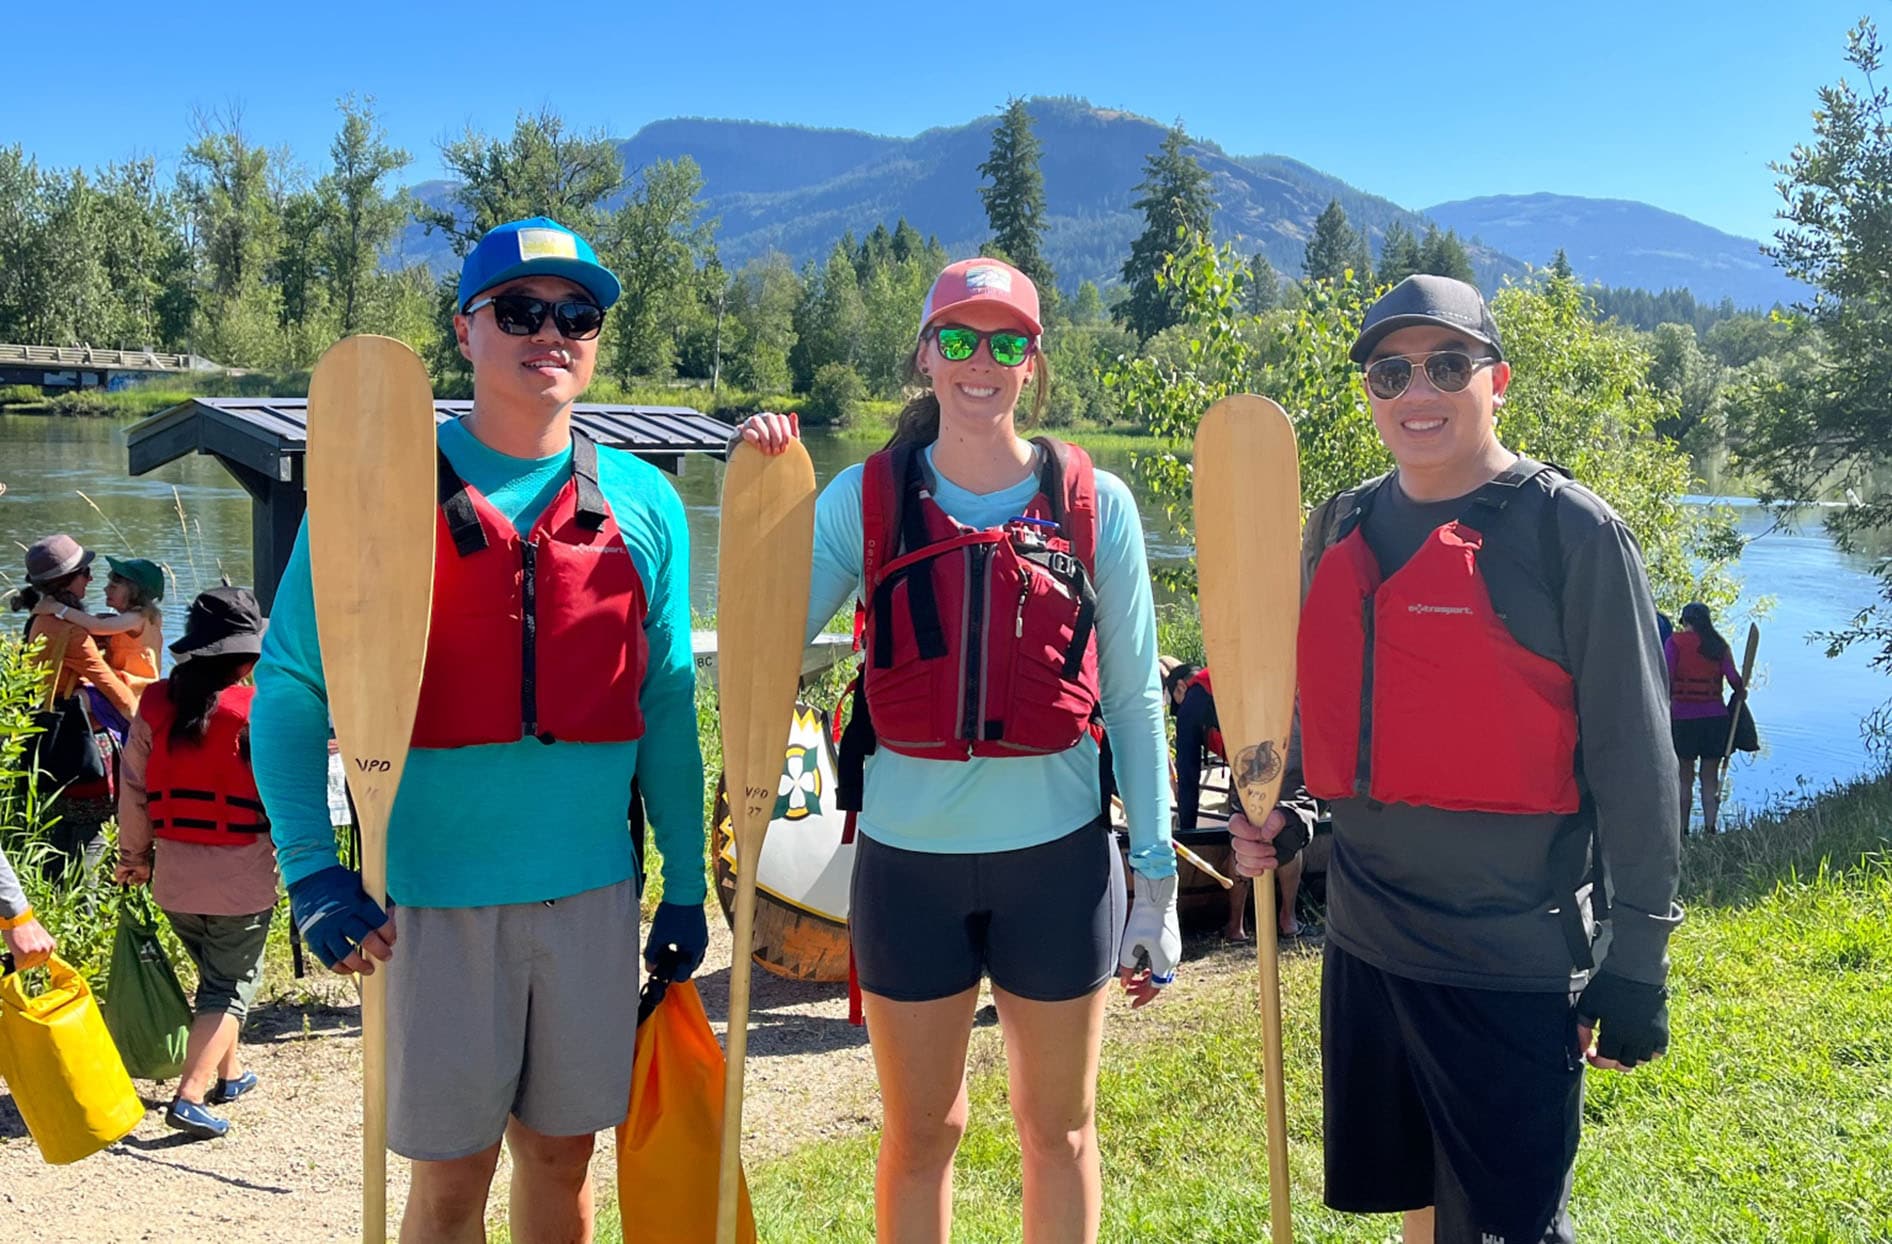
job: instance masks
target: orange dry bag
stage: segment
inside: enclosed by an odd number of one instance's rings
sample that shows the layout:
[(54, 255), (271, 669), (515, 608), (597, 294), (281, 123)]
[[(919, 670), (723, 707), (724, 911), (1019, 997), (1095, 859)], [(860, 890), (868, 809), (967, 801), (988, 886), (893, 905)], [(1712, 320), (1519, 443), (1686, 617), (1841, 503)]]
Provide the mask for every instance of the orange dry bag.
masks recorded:
[[(714, 1244), (726, 1061), (692, 982), (671, 983), (662, 962), (641, 995), (629, 1108), (626, 1121), (616, 1129), (619, 1203), (628, 1218), (640, 1205), (652, 1208), (633, 1225), (626, 1223), (625, 1238), (643, 1244)], [(746, 1179), (740, 1188), (739, 1242), (754, 1244), (756, 1233)]]

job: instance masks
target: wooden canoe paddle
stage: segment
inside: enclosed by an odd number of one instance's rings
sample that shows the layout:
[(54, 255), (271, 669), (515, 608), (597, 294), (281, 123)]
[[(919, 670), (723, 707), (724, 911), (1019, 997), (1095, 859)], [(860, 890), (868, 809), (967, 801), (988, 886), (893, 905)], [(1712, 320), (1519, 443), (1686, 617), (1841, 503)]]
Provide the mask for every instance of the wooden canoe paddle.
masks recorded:
[(1741, 671), (1742, 687), (1740, 698), (1733, 703), (1730, 714), (1730, 729), (1719, 764), (1719, 777), (1724, 783), (1738, 733), (1741, 709), (1748, 695), (1760, 637), (1758, 623), (1751, 623), (1747, 634)]
[[(1213, 404), (1198, 424), (1194, 442), (1193, 486), (1198, 594), (1208, 663), (1215, 671), (1216, 708), (1222, 732), (1229, 745), (1231, 780), (1247, 813), (1258, 825), (1275, 807), (1284, 774), (1295, 699), (1296, 638), (1299, 613), (1301, 507), (1296, 440), (1290, 420), (1275, 402), (1252, 395), (1232, 395)], [(1278, 931), (1274, 879), (1271, 871), (1255, 879), (1272, 1236), (1273, 1244), (1292, 1244), (1277, 943)]]
[[(392, 337), (349, 336), (326, 351), (310, 376), (306, 462), (309, 555), (318, 632), (329, 705), (360, 828), (362, 887), (376, 902), (386, 906), (386, 834), (414, 727), (430, 622), (436, 518), (436, 440), (433, 399), (426, 368), (412, 350)], [(380, 1244), (386, 1239), (386, 964), (362, 980), (363, 1126), (363, 1241)]]
[(747, 443), (738, 444), (729, 457), (722, 493), (718, 572), (717, 664), (724, 760), (737, 869), (726, 1041), (727, 1059), (718, 1191), (717, 1244), (736, 1244), (739, 1229), (741, 1115), (750, 992), (758, 864), (767, 828), (777, 802), (800, 676), (810, 586), (815, 489), (812, 464), (800, 440), (791, 440), (784, 452), (772, 456)]

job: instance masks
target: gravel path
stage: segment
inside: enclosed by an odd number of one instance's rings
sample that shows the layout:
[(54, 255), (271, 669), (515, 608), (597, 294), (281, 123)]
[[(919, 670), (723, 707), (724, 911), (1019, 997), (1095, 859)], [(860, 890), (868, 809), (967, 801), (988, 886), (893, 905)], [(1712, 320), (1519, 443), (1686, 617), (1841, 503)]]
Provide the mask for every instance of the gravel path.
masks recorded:
[[(350, 983), (326, 979), (298, 983), (259, 1008), (244, 1032), (244, 1060), (263, 1080), (260, 1090), (227, 1109), (233, 1132), (219, 1142), (192, 1142), (166, 1128), (161, 1115), (173, 1086), (137, 1082), (150, 1111), (128, 1139), (71, 1167), (44, 1166), (8, 1096), (0, 1093), (0, 1240), (261, 1244), (356, 1240), (359, 1229), (359, 1018)], [(756, 969), (744, 1118), (745, 1152), (755, 1161), (812, 1141), (870, 1130), (879, 1124), (872, 1063), (864, 1032), (847, 1024), (846, 988), (788, 982)], [(1207, 989), (1253, 971), (1253, 948), (1203, 940), (1190, 942), (1188, 965), (1174, 988), (1181, 994)], [(720, 1034), (726, 1001), (730, 938), (720, 921), (712, 921), (712, 945), (699, 983), (709, 1015)], [(986, 1023), (973, 1036), (973, 1069), (997, 1066), (1002, 1056), (996, 1024)], [(592, 1163), (602, 1200), (612, 1195), (615, 1157), (607, 1133)], [(406, 1162), (390, 1157), (390, 1220), (396, 1222), (406, 1194)], [(488, 1220), (503, 1223), (508, 1170), (503, 1155)], [(1112, 1006), (1112, 1026), (1126, 1021), (1128, 1008)]]

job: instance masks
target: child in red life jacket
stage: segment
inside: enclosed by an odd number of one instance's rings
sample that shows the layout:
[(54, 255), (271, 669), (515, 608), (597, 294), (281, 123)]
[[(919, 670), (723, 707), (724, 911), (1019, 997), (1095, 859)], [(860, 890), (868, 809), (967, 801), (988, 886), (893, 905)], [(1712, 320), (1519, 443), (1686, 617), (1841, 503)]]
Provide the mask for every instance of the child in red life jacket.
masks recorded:
[(253, 594), (243, 587), (219, 587), (200, 594), (190, 606), (184, 635), (171, 646), (179, 661), (168, 678), (152, 684), (143, 696), (120, 763), (118, 883), (149, 886), (198, 970), (199, 980), (184, 1069), (165, 1119), (170, 1126), (200, 1140), (223, 1136), (230, 1125), (207, 1107), (232, 1101), (257, 1086), (257, 1076), (241, 1067), (238, 1034), (261, 980), (265, 945), (278, 894), (274, 849), (249, 761), (248, 736), (252, 688), (241, 684), (257, 661), (265, 623)]
[(1681, 611), (1681, 628), (1665, 641), (1664, 649), (1670, 678), (1671, 736), (1680, 767), (1682, 828), (1686, 834), (1699, 759), (1704, 832), (1717, 834), (1720, 784), (1719, 762), (1726, 752), (1731, 729), (1731, 711), (1721, 695), (1724, 680), (1739, 697), (1747, 690), (1733, 663), (1730, 646), (1715, 628), (1707, 605), (1695, 601)]
[[(1102, 1200), (1094, 1106), (1103, 1021), (1113, 976), (1138, 1007), (1171, 981), (1180, 955), (1153, 608), (1140, 522), (1130, 490), (1074, 446), (1018, 435), (1015, 406), (1034, 378), (1041, 406), (1047, 391), (1038, 291), (1023, 271), (984, 257), (947, 266), (921, 308), (912, 363), (930, 390), (908, 404), (889, 447), (835, 476), (817, 500), (808, 632), (813, 633), (851, 596), (865, 603), (861, 685), (842, 747), (841, 806), (857, 809), (859, 834), (848, 922), (885, 1114), (875, 1184), (879, 1239), (942, 1240), (950, 1237), (952, 1160), (967, 1120), (966, 1051), (983, 978), (990, 977), (1012, 1071), (1011, 1105), (1023, 1152), (1023, 1239), (1096, 1240)], [(1100, 792), (1097, 718), (1109, 732), (1136, 876), (1132, 905)], [(764, 413), (744, 423), (742, 436), (767, 452), (780, 452), (796, 432), (788, 417)]]

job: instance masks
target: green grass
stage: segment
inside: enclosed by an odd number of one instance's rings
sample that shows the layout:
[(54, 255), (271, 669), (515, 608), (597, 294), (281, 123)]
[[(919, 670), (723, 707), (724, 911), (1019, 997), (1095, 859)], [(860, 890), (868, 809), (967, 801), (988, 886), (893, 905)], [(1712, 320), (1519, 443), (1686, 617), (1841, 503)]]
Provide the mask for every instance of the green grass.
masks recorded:
[[(1690, 915), (1672, 943), (1672, 1048), (1668, 1057), (1631, 1075), (1590, 1074), (1573, 1212), (1585, 1241), (1860, 1241), (1892, 1240), (1892, 895), (1892, 780), (1864, 781), (1717, 839), (1689, 842), (1682, 887)], [(1236, 981), (1112, 1023), (1098, 1097), (1105, 1181), (1104, 1241), (1229, 1241), (1267, 1238), (1267, 1175), (1258, 1068), (1259, 1032), (1250, 979)], [(871, 1240), (874, 1136), (815, 1144), (750, 1170), (761, 1238), (773, 1242)], [(1302, 1241), (1381, 1241), (1396, 1233), (1396, 1219), (1340, 1216), (1319, 1205), (1318, 957), (1302, 952), (1282, 964), (1290, 1140), (1297, 1236)], [(973, 1117), (957, 1166), (954, 1241), (1009, 1241), (1018, 1238), (1019, 1174), (1002, 1072), (988, 1072), (972, 1081)], [(601, 1239), (620, 1240), (613, 1208)]]

